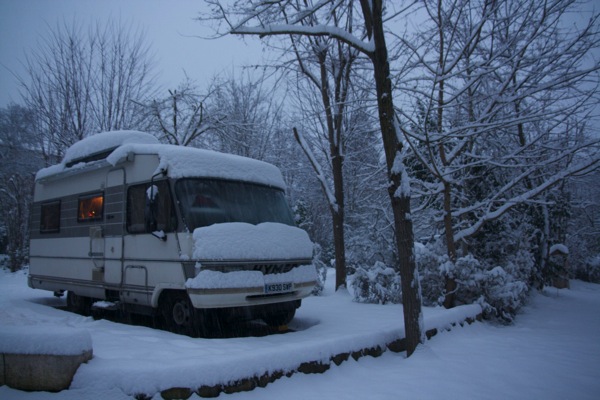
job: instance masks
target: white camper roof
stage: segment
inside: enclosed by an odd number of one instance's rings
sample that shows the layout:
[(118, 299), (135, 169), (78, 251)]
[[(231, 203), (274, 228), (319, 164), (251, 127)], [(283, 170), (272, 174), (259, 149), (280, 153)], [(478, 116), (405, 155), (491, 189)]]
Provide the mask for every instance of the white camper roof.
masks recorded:
[[(105, 154), (107, 152), (111, 152), (120, 146), (128, 143), (147, 144), (159, 144), (158, 139), (148, 133), (136, 131), (109, 131), (90, 136), (77, 142), (67, 149), (61, 164), (71, 167), (81, 162), (85, 162), (95, 155)], [(106, 158), (106, 155), (101, 158)]]
[(40, 170), (35, 177), (40, 182), (61, 176), (81, 173), (91, 168), (98, 168), (104, 166), (115, 166), (129, 160), (132, 155), (155, 154), (159, 157), (159, 164), (157, 170), (148, 172), (149, 177), (161, 171), (167, 171), (167, 175), (172, 178), (191, 177), (210, 177), (259, 183), (286, 189), (280, 170), (272, 164), (244, 157), (207, 150), (180, 146), (160, 144), (154, 136), (146, 133), (135, 131), (115, 131), (101, 133), (84, 139), (76, 143), (67, 150), (63, 161), (59, 164)]

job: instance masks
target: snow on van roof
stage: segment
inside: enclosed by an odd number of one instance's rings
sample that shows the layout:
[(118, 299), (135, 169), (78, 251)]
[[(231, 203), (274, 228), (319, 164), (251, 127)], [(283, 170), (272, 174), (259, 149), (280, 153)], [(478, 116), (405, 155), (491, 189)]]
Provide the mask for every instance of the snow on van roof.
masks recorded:
[(131, 130), (119, 130), (99, 133), (85, 138), (71, 145), (66, 151), (61, 163), (44, 168), (38, 171), (36, 175), (36, 180), (41, 180), (48, 177), (59, 174), (67, 170), (75, 170), (84, 166), (91, 156), (111, 151), (124, 144), (131, 143), (142, 143), (155, 144), (159, 143), (158, 139), (150, 134), (143, 132)]
[(157, 145), (135, 144), (128, 144), (120, 147), (110, 154), (106, 161), (114, 165), (129, 154), (158, 154), (160, 161), (159, 166), (153, 175), (165, 169), (169, 177), (175, 178), (188, 177), (207, 177), (246, 181), (260, 183), (285, 189), (285, 184), (280, 170), (272, 164), (249, 158), (207, 150), (180, 146), (161, 144)]
[(103, 132), (83, 139), (70, 146), (67, 150), (61, 164), (67, 165), (97, 154), (114, 149), (122, 145), (130, 143), (135, 143), (158, 144), (158, 139), (150, 134), (144, 132), (127, 130), (115, 131)]
[(165, 170), (171, 178), (192, 177), (209, 177), (254, 182), (286, 189), (280, 170), (272, 164), (244, 157), (188, 147), (160, 144), (155, 137), (147, 133), (136, 131), (114, 131), (101, 133), (84, 139), (76, 143), (67, 150), (64, 158), (61, 163), (38, 171), (36, 176), (38, 180), (67, 171), (73, 171), (86, 166), (88, 162), (97, 161), (93, 156), (113, 150), (105, 159), (110, 165), (117, 165), (131, 154), (157, 154), (160, 161), (156, 171), (149, 171), (148, 177)]

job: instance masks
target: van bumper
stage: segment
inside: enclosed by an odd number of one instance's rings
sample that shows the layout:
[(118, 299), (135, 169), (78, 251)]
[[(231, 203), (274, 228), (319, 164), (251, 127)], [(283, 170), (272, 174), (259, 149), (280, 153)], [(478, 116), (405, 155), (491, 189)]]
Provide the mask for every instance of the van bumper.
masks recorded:
[(317, 281), (309, 281), (307, 282), (294, 283), (292, 288), (288, 291), (275, 293), (267, 293), (265, 287), (217, 288), (205, 288), (201, 289), (195, 288), (188, 288), (187, 292), (194, 307), (202, 309), (207, 308), (219, 308), (240, 307), (271, 304), (291, 301), (300, 300), (311, 295), (312, 291)]

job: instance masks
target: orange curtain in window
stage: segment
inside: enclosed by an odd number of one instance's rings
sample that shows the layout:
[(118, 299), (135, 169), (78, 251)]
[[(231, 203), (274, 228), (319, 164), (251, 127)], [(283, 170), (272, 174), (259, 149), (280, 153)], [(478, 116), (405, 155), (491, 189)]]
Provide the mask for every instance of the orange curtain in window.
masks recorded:
[(79, 220), (83, 220), (96, 219), (102, 218), (103, 202), (103, 195), (92, 197), (84, 199), (80, 199), (79, 208)]

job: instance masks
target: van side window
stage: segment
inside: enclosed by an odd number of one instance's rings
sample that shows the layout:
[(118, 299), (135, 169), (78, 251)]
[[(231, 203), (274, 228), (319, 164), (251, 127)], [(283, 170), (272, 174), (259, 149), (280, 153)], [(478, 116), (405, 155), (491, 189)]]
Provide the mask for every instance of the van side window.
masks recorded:
[(156, 231), (171, 232), (175, 231), (177, 223), (175, 211), (173, 204), (168, 181), (165, 180), (130, 186), (127, 193), (127, 231), (130, 233), (148, 233)]
[(41, 207), (40, 233), (55, 233), (60, 231), (60, 206), (61, 204), (60, 200), (52, 201), (53, 202), (43, 203)]
[(78, 203), (78, 222), (82, 222), (100, 220), (103, 218), (103, 209), (104, 197), (103, 193), (96, 194), (80, 197)]

